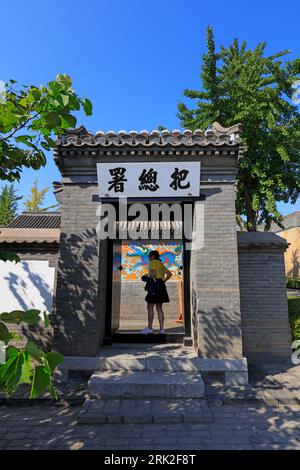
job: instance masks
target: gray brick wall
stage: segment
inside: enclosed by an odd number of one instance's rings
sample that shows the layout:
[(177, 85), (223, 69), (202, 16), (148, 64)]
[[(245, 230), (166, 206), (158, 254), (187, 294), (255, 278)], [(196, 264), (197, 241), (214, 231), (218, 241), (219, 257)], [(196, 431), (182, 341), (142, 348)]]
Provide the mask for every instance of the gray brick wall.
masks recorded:
[[(241, 317), (240, 306), (237, 245), (235, 214), (235, 197), (234, 184), (219, 184), (214, 187), (212, 185), (202, 186), (201, 192), (206, 196), (205, 203), (199, 202), (195, 204), (204, 204), (204, 245), (202, 249), (191, 253), (191, 305), (194, 342), (199, 355), (203, 357), (242, 357)], [(193, 230), (202, 230), (197, 221)]]
[(278, 358), (287, 359), (291, 354), (291, 344), (290, 327), (288, 317), (287, 296), (285, 282), (284, 259), (285, 246), (267, 245), (253, 246), (239, 243), (239, 264), (243, 343), (244, 355), (251, 360), (266, 360)]
[[(97, 193), (97, 186), (93, 184), (64, 184), (62, 198), (62, 213), (60, 246), (57, 279), (56, 304), (54, 322), (54, 346), (64, 354), (85, 356), (94, 355), (98, 352), (104, 333), (106, 277), (106, 250), (105, 241), (99, 245), (96, 234), (96, 226), (97, 222), (96, 211), (98, 203), (92, 202), (92, 196)], [(98, 298), (98, 292), (104, 294)], [(100, 284), (101, 289), (97, 290)]]

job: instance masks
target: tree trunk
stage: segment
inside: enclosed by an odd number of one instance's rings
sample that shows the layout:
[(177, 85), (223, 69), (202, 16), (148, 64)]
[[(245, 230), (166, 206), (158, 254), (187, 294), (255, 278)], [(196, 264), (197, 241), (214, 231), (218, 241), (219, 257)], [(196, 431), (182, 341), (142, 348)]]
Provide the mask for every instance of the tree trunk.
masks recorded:
[(246, 217), (247, 218), (246, 225), (247, 231), (257, 231), (257, 218), (258, 212), (253, 209), (252, 204), (252, 199), (247, 188), (245, 188), (245, 197)]

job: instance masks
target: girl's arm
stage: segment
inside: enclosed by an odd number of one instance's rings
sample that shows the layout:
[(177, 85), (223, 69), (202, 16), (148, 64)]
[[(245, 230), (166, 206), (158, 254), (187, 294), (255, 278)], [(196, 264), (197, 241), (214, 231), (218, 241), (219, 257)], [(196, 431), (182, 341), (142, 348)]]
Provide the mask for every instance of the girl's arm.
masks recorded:
[(164, 276), (164, 281), (166, 282), (171, 278), (172, 274), (166, 267), (166, 270)]
[(155, 276), (155, 270), (151, 269), (149, 269), (149, 271), (147, 275), (149, 278), (154, 278)]

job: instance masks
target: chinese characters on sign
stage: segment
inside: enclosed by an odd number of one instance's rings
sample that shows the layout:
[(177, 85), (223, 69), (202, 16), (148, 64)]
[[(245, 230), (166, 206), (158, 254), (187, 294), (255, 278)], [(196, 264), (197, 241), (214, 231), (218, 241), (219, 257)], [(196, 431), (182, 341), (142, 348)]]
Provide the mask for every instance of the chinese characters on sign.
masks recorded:
[(199, 196), (200, 190), (200, 162), (161, 162), (144, 163), (138, 162), (125, 164), (109, 163), (98, 163), (97, 168), (99, 192), (100, 197), (164, 197), (180, 197)]
[(114, 168), (109, 170), (110, 174), (112, 178), (108, 183), (109, 187), (108, 188), (108, 192), (112, 190), (115, 192), (124, 192), (124, 184), (127, 180), (124, 175), (126, 171), (126, 168), (118, 167), (119, 168)]
[(146, 190), (155, 191), (159, 189), (159, 187), (157, 183), (157, 171), (154, 171), (151, 167), (149, 170), (143, 169), (143, 171), (140, 177), (139, 178), (140, 183), (139, 186), (139, 190)]
[(171, 183), (170, 182), (170, 187), (174, 189), (176, 191), (179, 189), (186, 189), (190, 187), (190, 182), (185, 182), (187, 183), (183, 184), (183, 181), (185, 181), (188, 175), (189, 171), (185, 169), (181, 170), (180, 170), (176, 167), (174, 172), (172, 173), (171, 178), (173, 179)]

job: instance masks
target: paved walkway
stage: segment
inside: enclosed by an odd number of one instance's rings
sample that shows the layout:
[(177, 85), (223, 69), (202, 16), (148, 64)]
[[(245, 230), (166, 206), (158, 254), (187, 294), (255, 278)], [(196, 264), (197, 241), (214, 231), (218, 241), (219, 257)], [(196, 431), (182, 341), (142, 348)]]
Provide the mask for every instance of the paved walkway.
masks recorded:
[[(47, 401), (42, 404), (31, 406), (0, 406), (0, 449), (103, 449), (107, 450), (130, 449), (160, 450), (243, 449), (300, 449), (300, 367), (273, 364), (250, 368), (251, 382), (249, 387), (235, 389), (227, 389), (217, 380), (211, 380), (207, 386), (207, 402), (213, 416), (212, 423), (136, 424), (117, 424), (77, 425), (77, 417), (81, 406), (49, 405)], [(77, 396), (82, 397), (83, 388), (81, 382)]]
[(217, 400), (211, 400), (209, 405), (214, 417), (213, 423), (194, 424), (190, 423), (170, 424), (137, 424), (133, 425), (123, 424), (77, 425), (77, 416), (80, 407), (53, 407), (45, 406), (23, 407), (1, 407), (0, 412), (0, 449), (103, 449), (107, 450), (132, 449), (159, 450), (175, 449), (179, 450), (200, 449), (300, 449), (300, 405), (276, 406), (241, 404), (224, 405)]

